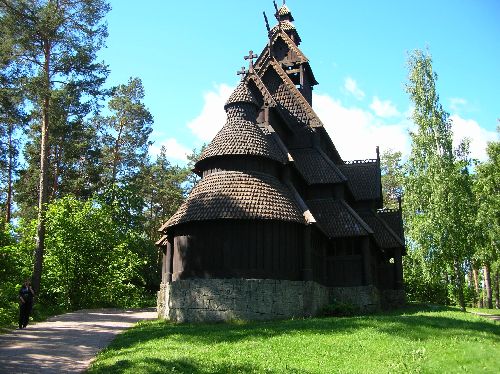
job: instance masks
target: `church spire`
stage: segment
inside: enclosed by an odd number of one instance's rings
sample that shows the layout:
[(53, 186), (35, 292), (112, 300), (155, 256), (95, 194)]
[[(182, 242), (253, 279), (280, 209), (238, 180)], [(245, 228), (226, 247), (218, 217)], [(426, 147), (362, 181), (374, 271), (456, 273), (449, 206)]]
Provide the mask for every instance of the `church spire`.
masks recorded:
[(284, 2), (283, 1), (283, 5), (279, 8), (278, 13), (277, 15), (280, 22), (283, 21), (293, 22), (294, 20), (293, 16), (292, 16), (291, 12)]
[(278, 9), (275, 1), (273, 1), (276, 10), (275, 17), (279, 23), (271, 30), (274, 31), (277, 29), (284, 31), (292, 40), (298, 47), (301, 41), (300, 37), (297, 32), (293, 23), (294, 19), (291, 12), (284, 2), (282, 6)]

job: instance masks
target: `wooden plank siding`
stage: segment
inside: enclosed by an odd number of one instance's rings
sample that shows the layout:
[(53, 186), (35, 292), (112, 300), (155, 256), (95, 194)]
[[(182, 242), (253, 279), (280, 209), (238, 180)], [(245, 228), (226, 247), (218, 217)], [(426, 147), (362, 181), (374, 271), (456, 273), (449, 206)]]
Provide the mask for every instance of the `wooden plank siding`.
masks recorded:
[(303, 227), (299, 224), (266, 220), (257, 221), (239, 220), (226, 220), (224, 221), (210, 221), (180, 225), (175, 229), (174, 238), (173, 280), (195, 278), (248, 278), (301, 280), (303, 263)]

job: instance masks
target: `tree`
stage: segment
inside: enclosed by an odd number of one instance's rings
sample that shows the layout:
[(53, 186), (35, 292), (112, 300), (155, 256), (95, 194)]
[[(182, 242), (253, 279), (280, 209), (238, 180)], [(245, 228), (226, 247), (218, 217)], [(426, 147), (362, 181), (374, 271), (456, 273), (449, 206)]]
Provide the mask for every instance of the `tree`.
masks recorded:
[(384, 151), (381, 157), (381, 168), (382, 190), (384, 205), (389, 208), (398, 208), (399, 204), (398, 199), (400, 199), (402, 195), (403, 175), (403, 165), (401, 159), (402, 153), (398, 151), (393, 151), (390, 149)]
[(113, 115), (106, 117), (95, 117), (95, 123), (104, 130), (103, 141), (104, 147), (103, 151), (105, 184), (125, 183), (133, 178), (148, 161), (148, 150), (151, 143), (149, 139), (152, 129), (153, 117), (142, 101), (144, 97), (144, 89), (140, 78), (130, 78), (127, 84), (113, 88), (108, 107)]
[[(101, 151), (97, 130), (90, 121), (85, 118), (89, 110), (87, 104), (83, 103), (77, 92), (71, 92), (63, 88), (52, 91), (52, 109), (50, 118), (51, 128), (51, 136), (48, 151), (48, 195), (50, 200), (71, 194), (79, 198), (87, 199), (98, 190), (102, 170)], [(17, 201), (22, 217), (28, 219), (36, 218), (36, 199), (37, 183), (36, 173), (40, 165), (40, 129), (37, 122), (33, 122), (27, 133), (27, 141), (24, 150), (25, 167), (18, 172), (23, 176), (16, 182)]]
[(133, 249), (139, 235), (135, 230), (123, 230), (121, 223), (115, 220), (115, 207), (107, 205), (98, 198), (91, 198), (84, 202), (69, 195), (49, 203), (47, 214), (47, 241), (46, 266), (43, 281), (44, 286), (41, 296), (45, 301), (71, 309), (90, 307), (130, 306), (130, 303), (140, 301), (140, 290), (144, 285), (139, 269), (144, 260)]
[(1, 50), (2, 54), (8, 54), (24, 73), (23, 88), (34, 109), (34, 114), (38, 119), (40, 127), (40, 156), (37, 242), (32, 280), (35, 291), (39, 290), (42, 271), (45, 237), (45, 214), (48, 201), (48, 172), (50, 123), (52, 110), (52, 96), (54, 89), (63, 88), (77, 91), (90, 101), (95, 100), (101, 96), (101, 86), (108, 74), (105, 64), (96, 62), (96, 53), (103, 44), (107, 31), (103, 18), (110, 8), (104, 0), (0, 0), (0, 9), (2, 41), (13, 48)]
[[(16, 89), (16, 83), (19, 78), (19, 72), (13, 67), (12, 60), (9, 56), (3, 56), (0, 51), (0, 203), (4, 200), (5, 220), (6, 225), (10, 223), (12, 214), (13, 196), (13, 185), (18, 166), (19, 144), (19, 136), (25, 120), (25, 118), (22, 108), (22, 97), (18, 89)], [(9, 49), (8, 44), (5, 48)]]
[(468, 172), (469, 163), (467, 142), (462, 142), (456, 150), (453, 149), (451, 123), (448, 113), (441, 107), (435, 84), (438, 75), (432, 70), (432, 59), (428, 53), (417, 50), (409, 57), (409, 81), (406, 88), (415, 106), (412, 117), (417, 129), (410, 133), (412, 144), (411, 154), (406, 165), (406, 174), (404, 186), (405, 196), (405, 209), (404, 214), (410, 246), (422, 249), (424, 259), (434, 265), (429, 268), (443, 273), (450, 285), (450, 294), (465, 311), (464, 280), (464, 272), (465, 262), (471, 258), (473, 244), (471, 238), (473, 215), (472, 179)]
[(149, 238), (153, 242), (157, 240), (159, 235), (158, 230), (162, 224), (174, 214), (185, 198), (187, 177), (191, 172), (188, 167), (182, 167), (175, 165), (171, 165), (166, 156), (166, 148), (162, 147), (156, 161), (142, 170), (140, 179), (144, 182), (144, 186), (142, 194), (145, 198), (145, 208), (144, 213), (146, 220), (146, 224), (145, 228)]
[[(498, 264), (500, 257), (500, 141), (489, 142), (487, 148), (488, 160), (482, 163), (477, 166), (477, 177), (474, 187), (477, 205), (477, 216), (476, 220), (477, 228), (475, 231), (478, 235), (476, 259), (483, 267), (484, 283), (486, 294), (486, 304), (488, 308), (493, 308), (492, 297), (492, 291), (491, 270), (492, 266), (496, 268), (495, 275), (495, 280), (496, 288), (498, 288)], [(497, 305), (500, 303), (498, 295), (496, 295), (496, 301)], [(496, 131), (500, 133), (500, 126)]]

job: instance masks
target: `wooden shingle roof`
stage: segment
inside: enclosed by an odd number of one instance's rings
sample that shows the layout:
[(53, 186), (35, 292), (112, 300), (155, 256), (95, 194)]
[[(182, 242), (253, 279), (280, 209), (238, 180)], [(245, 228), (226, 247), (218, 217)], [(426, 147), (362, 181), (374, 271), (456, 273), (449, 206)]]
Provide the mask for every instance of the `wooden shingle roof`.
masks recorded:
[(230, 118), (227, 122), (205, 149), (198, 161), (199, 162), (210, 157), (229, 155), (248, 155), (264, 157), (273, 160), (283, 163), (287, 161), (287, 156), (279, 147), (274, 140), (270, 133), (266, 134), (254, 122), (235, 118)]
[(276, 178), (270, 175), (256, 172), (248, 173), (233, 171), (221, 171), (207, 175), (194, 188), (187, 199), (173, 216), (159, 229), (163, 231), (170, 227), (186, 222), (222, 219), (243, 219), (274, 220), (305, 223), (305, 220), (290, 191)]
[(404, 234), (403, 230), (402, 223), (401, 211), (393, 209), (386, 209), (377, 211), (377, 216), (385, 222), (391, 229), (400, 239), (402, 241), (404, 241)]
[(346, 177), (342, 174), (336, 165), (323, 153), (314, 148), (306, 148), (300, 149), (289, 150), (295, 162), (295, 166), (304, 179), (309, 185), (314, 184), (320, 184), (341, 183), (346, 181)]
[(374, 233), (374, 238), (378, 245), (382, 248), (393, 248), (404, 247), (404, 243), (392, 229), (391, 229), (389, 225), (380, 218), (376, 212), (372, 211), (365, 211), (363, 212), (358, 212), (359, 216), (373, 229)]
[(253, 104), (256, 106), (260, 106), (258, 101), (253, 92), (249, 88), (246, 81), (242, 81), (236, 88), (232, 93), (229, 98), (225, 104), (224, 109), (227, 109), (228, 106), (235, 103), (248, 103)]
[(381, 184), (380, 167), (377, 160), (366, 162), (359, 162), (347, 163), (343, 165), (339, 165), (339, 168), (343, 174), (348, 178), (348, 185), (356, 200), (379, 200), (381, 197)]
[(373, 231), (344, 200), (326, 199), (315, 199), (313, 200), (308, 200), (306, 203), (321, 229), (329, 238), (348, 237), (365, 236), (373, 233)]

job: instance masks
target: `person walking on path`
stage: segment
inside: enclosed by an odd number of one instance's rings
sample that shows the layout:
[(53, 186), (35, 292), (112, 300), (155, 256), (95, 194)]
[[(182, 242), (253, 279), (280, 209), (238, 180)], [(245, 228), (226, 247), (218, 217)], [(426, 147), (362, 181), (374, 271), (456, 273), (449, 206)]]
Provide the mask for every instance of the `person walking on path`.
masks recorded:
[(19, 316), (19, 329), (26, 328), (28, 324), (29, 320), (29, 316), (31, 312), (33, 304), (33, 299), (35, 295), (33, 290), (29, 279), (26, 279), (24, 283), (19, 292), (20, 309)]

